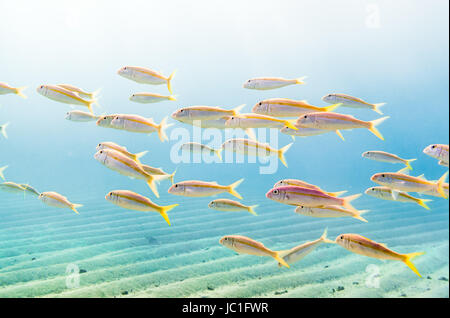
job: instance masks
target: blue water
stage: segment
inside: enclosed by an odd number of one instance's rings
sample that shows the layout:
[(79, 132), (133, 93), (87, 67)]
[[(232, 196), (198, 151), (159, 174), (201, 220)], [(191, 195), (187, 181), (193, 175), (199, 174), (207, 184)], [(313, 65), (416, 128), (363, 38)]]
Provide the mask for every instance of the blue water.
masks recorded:
[[(448, 51), (448, 2), (395, 1), (362, 1), (321, 1), (320, 5), (310, 1), (251, 2), (244, 5), (237, 1), (186, 3), (182, 1), (160, 2), (133, 1), (122, 4), (105, 2), (61, 4), (57, 2), (2, 1), (0, 12), (9, 12), (0, 18), (0, 80), (15, 86), (28, 86), (26, 100), (14, 95), (0, 95), (0, 125), (9, 121), (8, 139), (0, 138), (0, 166), (9, 165), (5, 173), (7, 180), (32, 184), (40, 191), (55, 191), (84, 206), (77, 215), (70, 211), (48, 207), (33, 198), (0, 193), (0, 297), (46, 296), (231, 297), (277, 296), (282, 297), (448, 297), (448, 201), (432, 197), (430, 213), (416, 205), (382, 201), (364, 195), (353, 204), (360, 209), (370, 209), (367, 224), (351, 219), (315, 219), (293, 214), (292, 208), (266, 199), (264, 194), (281, 178), (298, 178), (318, 185), (330, 191), (348, 190), (349, 194), (360, 193), (373, 184), (369, 177), (376, 172), (399, 170), (401, 166), (361, 159), (361, 153), (368, 150), (382, 150), (418, 160), (413, 163), (414, 175), (424, 174), (430, 180), (438, 179), (446, 170), (421, 151), (431, 143), (449, 143)], [(194, 105), (217, 105), (230, 109), (244, 103), (246, 113), (260, 100), (276, 97), (308, 100), (312, 105), (325, 106), (320, 97), (328, 93), (343, 92), (375, 103), (386, 102), (383, 112), (391, 118), (378, 127), (386, 141), (380, 140), (363, 128), (343, 132), (345, 143), (334, 134), (297, 139), (286, 155), (289, 169), (279, 164), (275, 174), (261, 174), (257, 163), (174, 164), (169, 155), (176, 139), (162, 144), (155, 133), (149, 136), (98, 127), (93, 123), (76, 123), (63, 119), (70, 106), (46, 99), (34, 90), (42, 83), (69, 83), (91, 91), (102, 88), (97, 113), (131, 113), (153, 118), (157, 123), (180, 107)], [(96, 144), (102, 141), (112, 141), (125, 146), (132, 152), (149, 151), (143, 162), (170, 172), (177, 168), (176, 181), (198, 179), (226, 184), (245, 178), (238, 190), (245, 204), (259, 204), (258, 217), (244, 214), (228, 214), (207, 209), (210, 198), (185, 198), (167, 194), (168, 182), (160, 183), (160, 200), (153, 196), (144, 182), (124, 177), (99, 164), (93, 157)], [(420, 279), (401, 263), (375, 260), (352, 254), (338, 246), (323, 245), (290, 269), (278, 269), (274, 260), (249, 256), (238, 256), (218, 244), (219, 237), (229, 234), (247, 235), (274, 249), (284, 249), (318, 238), (326, 226), (332, 239), (341, 233), (359, 233), (401, 252), (427, 251), (414, 261), (424, 278)], [(167, 87), (142, 85), (120, 77), (115, 72), (124, 65), (137, 65), (159, 70), (167, 75), (177, 69), (172, 86), (178, 101), (144, 105), (128, 101), (131, 93), (145, 91), (167, 94)], [(104, 200), (105, 193), (115, 189), (127, 189), (146, 195), (158, 204), (181, 204), (170, 213), (171, 227), (157, 214), (145, 214), (121, 209)], [(260, 76), (305, 77), (307, 84), (266, 91), (243, 90), (242, 83), (249, 78)], [(381, 288), (369, 288), (364, 284), (368, 264), (379, 265)], [(85, 270), (80, 276), (80, 287), (68, 288), (66, 270), (71, 263)], [(365, 120), (380, 118), (374, 111), (341, 108), (340, 112)], [(281, 147), (291, 142), (291, 137), (280, 134), (274, 146)], [(183, 127), (192, 132), (192, 127), (170, 120), (175, 125), (167, 130)]]

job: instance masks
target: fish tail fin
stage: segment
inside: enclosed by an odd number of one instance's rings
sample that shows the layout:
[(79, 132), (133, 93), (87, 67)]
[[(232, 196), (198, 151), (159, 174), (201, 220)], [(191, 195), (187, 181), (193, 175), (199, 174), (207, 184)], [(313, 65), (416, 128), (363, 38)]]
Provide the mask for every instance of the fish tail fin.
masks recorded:
[(410, 170), (414, 170), (413, 169), (410, 163), (417, 160), (418, 159), (408, 159), (410, 160), (406, 160), (405, 163), (406, 167)]
[(21, 97), (25, 99), (28, 97), (22, 92), (28, 87), (24, 86), (22, 87), (16, 88), (15, 90), (15, 94), (16, 94)]
[(295, 84), (305, 84), (304, 80), (308, 77), (306, 76), (302, 76), (304, 77), (296, 78), (295, 80)]
[(355, 194), (343, 198), (344, 203), (343, 204), (344, 207), (351, 211), (356, 212), (360, 212), (354, 208), (350, 203), (352, 201), (360, 197), (362, 195), (360, 194)]
[(249, 206), (248, 210), (250, 214), (251, 213), (253, 215), (257, 216), (258, 214), (253, 210), (259, 206), (257, 205), (251, 205), (253, 206)]
[(150, 176), (147, 180), (147, 183), (149, 187), (155, 195), (158, 199), (159, 197), (159, 195), (157, 187), (155, 182), (155, 178), (152, 177), (154, 176)]
[(97, 100), (100, 93), (102, 89), (100, 88), (96, 90), (91, 94), (91, 98), (94, 100)]
[(168, 138), (165, 132), (165, 130), (169, 127), (173, 125), (174, 124), (167, 124), (167, 120), (168, 118), (167, 116), (163, 118), (161, 122), (157, 127), (158, 135), (161, 142), (164, 142), (169, 139)]
[(418, 204), (428, 210), (430, 210), (429, 206), (424, 202), (430, 202), (433, 200), (427, 199), (417, 199), (417, 204)]
[(89, 101), (88, 100), (86, 107), (87, 105), (87, 107), (92, 115), (95, 115), (92, 107), (95, 104), (97, 104), (97, 100), (93, 99)]
[(161, 215), (165, 220), (168, 224), (170, 227), (171, 225), (168, 215), (167, 214), (167, 212), (168, 212), (180, 204), (172, 204), (174, 205), (162, 206), (160, 211), (159, 211)]
[(345, 141), (345, 140), (342, 134), (339, 130), (337, 130), (335, 131), (338, 136), (344, 141)]
[(294, 143), (291, 143), (287, 145), (278, 150), (278, 157), (281, 162), (282, 162), (285, 167), (288, 167), (286, 160), (284, 155), (287, 151), (292, 145)]
[(344, 190), (345, 191), (332, 192), (328, 192), (327, 194), (334, 197), (338, 197), (348, 192)]
[(385, 105), (387, 103), (376, 103), (378, 104), (373, 104), (373, 110), (378, 113), (378, 114), (383, 115), (383, 113), (379, 108)]
[(3, 180), (5, 180), (4, 173), (3, 175), (4, 170), (8, 168), (8, 166), (2, 166), (4, 167), (0, 167), (0, 178)]
[(368, 221), (360, 215), (368, 212), (370, 211), (368, 210), (361, 210), (359, 211), (353, 215), (353, 218), (357, 219), (366, 223), (368, 223)]
[(296, 120), (286, 120), (285, 122), (285, 126), (294, 130), (300, 130), (295, 126)]
[(333, 244), (336, 242), (334, 241), (333, 241), (327, 238), (328, 230), (326, 227), (323, 233), (320, 238), (324, 243), (328, 243)]
[(296, 139), (294, 135), (291, 135), (291, 138), (294, 143)]
[(242, 104), (238, 106), (231, 111), (233, 111), (233, 115), (238, 115), (242, 109), (246, 106), (246, 104)]
[(446, 180), (448, 175), (448, 171), (447, 170), (441, 177), (436, 184), (437, 190), (440, 195), (444, 198), (447, 199), (447, 195), (446, 195), (444, 190), (443, 188), (443, 184), (444, 184)]
[(6, 132), (6, 128), (9, 126), (9, 122), (6, 123), (2, 125), (0, 125), (0, 128), (1, 132), (5, 139), (8, 139), (8, 136)]
[(79, 211), (78, 213), (77, 208), (79, 208), (83, 206), (82, 204), (73, 204), (72, 203), (71, 208), (75, 213), (79, 214)]
[(411, 261), (413, 259), (418, 256), (425, 254), (425, 252), (416, 252), (414, 253), (406, 254), (402, 255), (404, 256), (404, 258), (403, 262), (416, 274), (420, 277), (422, 277), (414, 265)]
[(228, 192), (232, 195), (242, 200), (243, 199), (242, 196), (234, 189), (237, 187), (244, 181), (244, 178), (241, 179), (228, 186)]
[(176, 101), (177, 100), (176, 96), (177, 97), (176, 95), (170, 95), (168, 98), (168, 100), (172, 101)]
[(325, 112), (331, 112), (342, 105), (342, 103), (335, 103), (337, 104), (333, 104), (329, 106), (323, 108)]
[(175, 69), (169, 77), (168, 76), (167, 83), (168, 89), (171, 95), (172, 94), (173, 94), (171, 85), (171, 81), (173, 78), (176, 72), (176, 71)]
[(135, 161), (140, 162), (140, 158), (141, 158), (147, 154), (149, 152), (147, 151), (142, 151), (144, 152), (140, 152), (134, 155), (134, 157)]
[(386, 116), (369, 122), (370, 125), (368, 129), (375, 135), (382, 140), (384, 140), (384, 138), (377, 128), (375, 128), (387, 119), (391, 117), (387, 116)]
[(217, 149), (215, 149), (214, 152), (216, 154), (220, 161), (222, 161), (222, 156), (221, 154), (223, 149), (221, 148)]
[(277, 251), (274, 251), (273, 258), (279, 262), (279, 264), (280, 264), (288, 268), (290, 268), (289, 264), (278, 254), (281, 252)]

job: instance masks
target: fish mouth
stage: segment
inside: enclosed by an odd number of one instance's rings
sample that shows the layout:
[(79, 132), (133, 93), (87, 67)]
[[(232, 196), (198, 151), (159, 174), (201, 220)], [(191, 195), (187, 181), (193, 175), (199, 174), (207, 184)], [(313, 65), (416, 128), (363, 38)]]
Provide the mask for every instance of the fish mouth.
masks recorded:
[(377, 175), (373, 175), (370, 179), (372, 181), (376, 181), (377, 179)]
[(271, 198), (272, 194), (272, 190), (270, 190), (265, 194), (266, 198), (272, 199)]

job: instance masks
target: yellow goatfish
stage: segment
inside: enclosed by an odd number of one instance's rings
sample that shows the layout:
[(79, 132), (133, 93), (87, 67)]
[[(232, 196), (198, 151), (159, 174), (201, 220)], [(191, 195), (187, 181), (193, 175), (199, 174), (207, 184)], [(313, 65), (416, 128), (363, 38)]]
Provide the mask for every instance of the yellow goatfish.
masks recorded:
[(283, 164), (284, 166), (288, 167), (284, 155), (291, 146), (293, 144), (291, 143), (285, 146), (278, 150), (271, 147), (267, 144), (261, 143), (255, 140), (245, 139), (241, 139), (238, 138), (234, 139), (230, 139), (226, 141), (222, 144), (222, 148), (226, 151), (230, 151), (246, 155), (266, 157), (274, 155), (277, 155), (279, 159)]
[(408, 169), (412, 170), (412, 168), (410, 164), (410, 162), (416, 161), (418, 159), (403, 159), (398, 156), (397, 155), (382, 151), (367, 151), (362, 154), (362, 157), (377, 161), (383, 162), (394, 163), (400, 163), (405, 164), (408, 168)]
[(247, 114), (241, 114), (233, 116), (230, 116), (226, 122), (226, 126), (230, 128), (239, 128), (243, 129), (256, 128), (281, 128), (285, 126), (290, 128), (294, 130), (299, 130), (294, 124), (295, 123), (288, 120), (284, 120), (280, 119), (270, 116), (251, 113)]
[(328, 103), (334, 104), (337, 103), (341, 103), (343, 107), (357, 108), (370, 109), (380, 114), (384, 114), (378, 109), (387, 103), (381, 103), (373, 104), (366, 102), (360, 98), (359, 98), (344, 94), (337, 93), (335, 94), (328, 94), (323, 97), (322, 100)]
[(43, 192), (38, 197), (41, 201), (47, 205), (54, 207), (61, 208), (68, 208), (78, 214), (77, 208), (84, 206), (80, 204), (76, 204), (72, 203), (64, 196), (55, 192)]
[(112, 128), (124, 130), (131, 132), (142, 133), (150, 134), (154, 132), (157, 132), (161, 142), (168, 140), (165, 130), (174, 124), (167, 124), (167, 117), (164, 117), (159, 125), (155, 123), (152, 118), (146, 118), (138, 115), (126, 114), (122, 114), (115, 117), (110, 124)]
[(334, 110), (342, 104), (338, 103), (327, 107), (317, 107), (310, 104), (305, 100), (298, 101), (285, 98), (273, 98), (271, 99), (263, 100), (255, 105), (252, 110), (253, 113), (277, 117), (298, 117), (307, 113), (318, 112), (330, 112)]
[(5, 180), (4, 173), (3, 175), (4, 170), (5, 170), (9, 167), (7, 166), (2, 166), (4, 167), (0, 167), (0, 178), (3, 180)]
[(6, 83), (2, 82), (0, 82), (0, 95), (12, 94), (16, 94), (24, 98), (26, 98), (28, 97), (23, 94), (23, 90), (27, 87), (17, 87), (19, 88), (12, 87)]
[(308, 128), (300, 127), (296, 125), (297, 130), (292, 129), (286, 126), (280, 129), (280, 132), (287, 135), (290, 135), (294, 142), (296, 136), (300, 137), (304, 137), (313, 136), (319, 135), (332, 132), (331, 130), (318, 129), (312, 128)]
[(130, 101), (134, 101), (134, 102), (146, 104), (149, 103), (155, 103), (168, 100), (171, 101), (176, 101), (176, 97), (171, 95), (170, 96), (160, 95), (162, 94), (152, 93), (143, 92), (141, 93), (135, 93), (130, 96)]
[(99, 117), (96, 123), (96, 125), (101, 127), (108, 128), (120, 129), (121, 128), (111, 126), (111, 123), (113, 119), (119, 115), (125, 115), (123, 114), (112, 114), (110, 115), (103, 115)]
[[(422, 194), (438, 197), (442, 197), (440, 193), (435, 189), (432, 190), (423, 192)], [(444, 183), (443, 182), (442, 187), (446, 196), (448, 197), (449, 195), (449, 183)]]
[(224, 117), (234, 116), (239, 114), (240, 110), (246, 105), (242, 104), (231, 110), (227, 110), (216, 106), (192, 106), (181, 108), (174, 112), (173, 112), (171, 116), (172, 118), (182, 122), (191, 122), (197, 120), (202, 120), (200, 121), (209, 120), (218, 120)]
[(417, 177), (409, 176), (406, 168), (394, 173), (387, 172), (374, 174), (371, 178), (371, 180), (383, 186), (388, 187), (392, 189), (392, 196), (394, 200), (397, 200), (399, 191), (410, 192), (417, 192), (419, 193), (436, 190), (444, 198), (448, 198), (444, 191), (443, 186), (446, 180), (448, 173), (448, 171), (442, 175), (442, 177), (437, 181), (428, 181), (422, 176)]
[(9, 122), (7, 123), (6, 123), (2, 125), (0, 125), (0, 132), (6, 140), (8, 137), (8, 136), (6, 132), (6, 128), (9, 126)]
[(67, 112), (66, 115), (65, 119), (68, 120), (76, 122), (85, 122), (96, 121), (101, 117), (90, 113), (77, 110), (72, 110), (74, 111)]
[(94, 156), (95, 159), (107, 167), (123, 175), (133, 178), (144, 180), (146, 181), (148, 185), (155, 195), (155, 196), (159, 198), (159, 194), (156, 185), (154, 181), (160, 180), (160, 176), (154, 176), (149, 174), (143, 169), (141, 164), (121, 153), (115, 150), (111, 149), (102, 149), (97, 152)]
[(340, 234), (336, 239), (336, 243), (348, 250), (354, 253), (374, 258), (381, 259), (400, 261), (404, 262), (410, 269), (420, 277), (422, 277), (414, 265), (411, 260), (416, 257), (424, 254), (424, 252), (419, 252), (407, 254), (401, 254), (394, 251), (390, 249), (384, 244), (378, 243), (360, 235), (356, 234)]
[(25, 189), (21, 184), (18, 184), (14, 182), (9, 182), (11, 181), (7, 182), (0, 183), (0, 190), (11, 193), (24, 193)]
[(330, 205), (330, 206), (317, 207), (313, 207), (299, 206), (295, 209), (295, 213), (307, 216), (321, 218), (325, 218), (348, 217), (352, 217), (359, 220), (367, 223), (367, 220), (361, 216), (361, 214), (369, 212), (369, 210), (350, 211), (342, 208), (338, 206), (334, 206)]
[(253, 210), (259, 205), (248, 206), (244, 205), (241, 203), (233, 200), (225, 199), (218, 199), (211, 201), (208, 205), (209, 208), (220, 211), (229, 212), (237, 212), (246, 211), (256, 216), (257, 215), (255, 211)]
[(325, 129), (331, 130), (335, 131), (339, 136), (340, 134), (339, 130), (348, 129), (365, 128), (372, 132), (375, 135), (382, 140), (385, 140), (381, 134), (376, 127), (384, 121), (390, 117), (388, 116), (384, 117), (371, 121), (365, 121), (359, 120), (352, 116), (330, 112), (317, 112), (304, 115), (297, 120), (297, 126), (308, 128)]
[(159, 72), (146, 68), (142, 67), (130, 66), (126, 66), (119, 69), (118, 74), (123, 77), (134, 81), (143, 84), (159, 85), (163, 84), (167, 84), (168, 89), (171, 95), (172, 94), (171, 81), (175, 75), (175, 71), (168, 77), (164, 76)]
[(235, 190), (245, 179), (241, 179), (227, 186), (220, 185), (216, 182), (209, 182), (194, 180), (185, 181), (174, 184), (169, 188), (168, 193), (181, 196), (194, 197), (201, 197), (212, 196), (226, 192), (227, 192), (236, 197), (242, 199), (241, 195)]
[(92, 92), (87, 92), (82, 89), (72, 85), (68, 84), (58, 84), (56, 85), (65, 89), (73, 92), (78, 94), (81, 98), (86, 99), (97, 99), (97, 97), (100, 91), (100, 89), (96, 91)]
[(129, 152), (126, 147), (121, 146), (113, 142), (102, 142), (97, 145), (96, 150), (98, 151), (104, 149), (110, 149), (115, 150), (138, 162), (139, 162), (139, 159), (148, 153), (148, 151), (144, 151), (139, 153), (134, 154)]
[(81, 105), (87, 107), (92, 114), (94, 113), (92, 109), (92, 104), (98, 104), (97, 100), (93, 99), (89, 100), (85, 100), (76, 93), (59, 86), (55, 85), (40, 85), (37, 89), (38, 93), (52, 100), (57, 101), (63, 103), (74, 105)]
[(304, 80), (306, 76), (300, 78), (294, 79), (289, 79), (274, 77), (267, 77), (253, 78), (248, 80), (243, 84), (243, 88), (249, 89), (262, 90), (267, 90), (279, 88), (284, 87), (290, 85), (301, 84), (305, 84)]
[(272, 187), (274, 188), (284, 186), (298, 186), (311, 189), (317, 190), (325, 193), (329, 195), (334, 197), (338, 197), (343, 194), (347, 192), (346, 190), (337, 192), (328, 192), (315, 185), (306, 182), (301, 180), (295, 179), (284, 179), (279, 181)]
[(443, 165), (448, 167), (449, 163), (449, 145), (443, 144), (434, 144), (426, 147), (422, 152), (434, 158), (439, 160), (439, 164)]
[(147, 212), (152, 211), (160, 213), (161, 215), (169, 225), (171, 225), (167, 212), (179, 205), (180, 204), (175, 204), (167, 206), (161, 206), (157, 205), (150, 200), (146, 197), (134, 192), (127, 190), (115, 190), (108, 193), (105, 197), (106, 200), (114, 204), (123, 208), (128, 209), (139, 211)]
[(182, 152), (187, 151), (194, 153), (199, 153), (204, 154), (204, 153), (212, 155), (216, 155), (222, 162), (222, 158), (221, 153), (223, 149), (222, 148), (216, 149), (214, 149), (208, 146), (199, 143), (193, 142), (189, 142), (181, 145), (180, 148)]
[[(428, 199), (422, 199), (416, 198), (412, 196), (405, 192), (398, 192), (397, 199), (393, 199), (392, 189), (388, 187), (373, 187), (366, 189), (365, 194), (381, 199), (385, 200), (401, 202), (408, 203), (415, 203), (423, 207), (428, 210), (430, 210), (426, 203), (432, 201)], [(423, 193), (426, 194), (426, 192)]]
[(144, 171), (151, 175), (153, 175), (160, 176), (160, 180), (166, 179), (170, 179), (172, 184), (174, 183), (174, 176), (177, 170), (175, 168), (175, 171), (171, 174), (164, 172), (161, 168), (157, 168), (146, 165), (143, 164), (142, 167)]
[[(320, 245), (323, 243), (335, 244), (335, 242), (327, 238), (327, 229), (325, 229), (321, 237), (313, 241), (307, 242), (284, 251), (279, 251), (279, 255), (284, 261), (290, 265), (299, 261), (307, 255), (313, 251)], [(278, 265), (280, 267), (283, 265), (279, 262)]]
[(289, 264), (285, 262), (285, 260), (280, 257), (279, 252), (270, 250), (261, 243), (250, 238), (244, 236), (236, 235), (230, 235), (222, 237), (219, 241), (219, 243), (224, 246), (235, 251), (240, 254), (246, 254), (260, 256), (267, 256), (272, 257), (284, 266), (290, 268)]

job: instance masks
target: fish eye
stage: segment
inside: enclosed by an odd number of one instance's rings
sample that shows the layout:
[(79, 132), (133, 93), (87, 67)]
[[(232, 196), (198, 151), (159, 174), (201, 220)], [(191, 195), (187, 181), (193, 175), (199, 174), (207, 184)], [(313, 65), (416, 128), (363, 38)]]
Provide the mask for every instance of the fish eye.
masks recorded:
[(100, 153), (101, 154), (104, 152), (101, 150)]
[(248, 83), (252, 81), (250, 80), (248, 80)]
[(45, 87), (43, 86), (42, 84), (40, 87), (41, 89)]
[(183, 112), (185, 110), (181, 109), (180, 112)]
[(273, 194), (278, 194), (279, 192), (279, 190), (275, 190), (274, 189)]
[(175, 184), (174, 187), (177, 188), (178, 186), (178, 184)]
[(434, 145), (430, 148), (434, 149), (436, 146)]
[(385, 176), (385, 174), (380, 175), (384, 178)]
[(259, 105), (262, 105), (262, 102), (260, 102)]
[(342, 236), (341, 234), (340, 239), (343, 240), (344, 238), (343, 234)]

